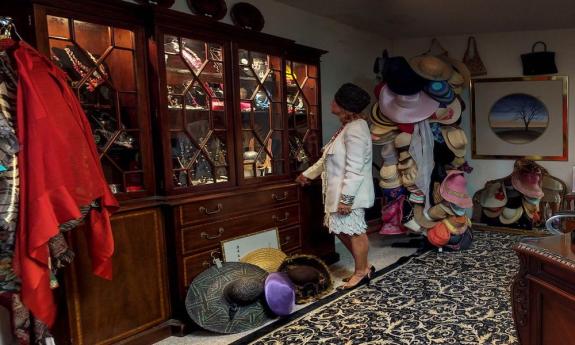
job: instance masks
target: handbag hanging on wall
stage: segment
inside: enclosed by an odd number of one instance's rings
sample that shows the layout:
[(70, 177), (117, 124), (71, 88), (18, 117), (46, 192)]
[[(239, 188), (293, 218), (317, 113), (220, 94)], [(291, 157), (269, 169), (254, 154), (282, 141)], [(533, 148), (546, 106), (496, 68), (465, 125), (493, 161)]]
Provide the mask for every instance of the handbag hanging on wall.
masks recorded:
[(468, 38), (468, 42), (466, 50), (463, 59), (463, 61), (468, 68), (472, 76), (479, 76), (487, 74), (487, 70), (480, 57), (479, 53), (477, 49), (477, 45), (475, 37), (472, 36)]
[[(553, 74), (558, 72), (555, 62), (555, 52), (547, 52), (547, 47), (545, 43), (541, 41), (538, 41), (533, 44), (531, 53), (522, 54), (521, 57), (523, 68), (523, 75), (530, 75)], [(543, 45), (543, 51), (535, 52), (536, 47), (540, 44)]]

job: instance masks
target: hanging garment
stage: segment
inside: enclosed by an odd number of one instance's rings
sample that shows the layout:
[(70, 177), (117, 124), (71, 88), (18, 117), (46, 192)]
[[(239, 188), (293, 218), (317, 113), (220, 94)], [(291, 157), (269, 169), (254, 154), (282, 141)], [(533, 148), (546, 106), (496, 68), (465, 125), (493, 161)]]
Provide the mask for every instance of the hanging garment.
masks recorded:
[(119, 207), (105, 180), (89, 123), (76, 97), (66, 82), (66, 75), (47, 59), (26, 43), (17, 42), (12, 54), (18, 76), (17, 105), (18, 138), (21, 145), (19, 156), (20, 172), (20, 211), (13, 266), (21, 281), (21, 294), (24, 305), (29, 308), (33, 316), (51, 327), (55, 320), (56, 308), (50, 287), (51, 267), (49, 240), (60, 233), (59, 225), (82, 217), (80, 208), (98, 199), (99, 207), (89, 209), (87, 235), (94, 274), (111, 280), (112, 274), (111, 259), (114, 247), (109, 215)]
[(17, 86), (16, 73), (12, 70), (6, 51), (0, 51), (0, 293), (19, 292), (19, 282), (12, 267), (18, 210), (19, 179), (16, 154), (19, 148), (14, 125), (16, 113), (16, 90)]
[[(429, 196), (430, 185), (431, 181), (431, 176), (434, 166), (433, 150), (434, 146), (434, 138), (432, 130), (428, 119), (415, 124), (414, 130), (411, 141), (409, 151), (415, 162), (418, 168), (418, 174), (415, 183), (418, 188), (424, 193), (424, 195)], [(430, 201), (427, 196), (424, 207), (425, 212), (430, 206)]]

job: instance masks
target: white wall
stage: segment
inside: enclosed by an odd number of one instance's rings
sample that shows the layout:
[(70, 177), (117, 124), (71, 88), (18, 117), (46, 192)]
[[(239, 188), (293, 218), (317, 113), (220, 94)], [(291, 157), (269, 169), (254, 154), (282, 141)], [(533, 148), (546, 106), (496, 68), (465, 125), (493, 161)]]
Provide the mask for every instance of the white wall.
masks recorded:
[[(310, 46), (329, 51), (322, 59), (321, 70), (323, 132), (324, 143), (328, 140), (339, 126), (339, 121), (330, 114), (330, 105), (333, 95), (339, 86), (346, 82), (353, 82), (365, 88), (371, 95), (374, 83), (374, 76), (372, 69), (374, 59), (384, 49), (389, 47), (390, 41), (371, 33), (361, 31), (327, 18), (318, 16), (272, 0), (246, 0), (260, 10), (265, 19), (265, 24), (263, 32), (295, 40), (299, 44)], [(172, 9), (184, 12), (190, 13), (185, 0), (177, 0)], [(227, 0), (228, 14), (222, 21), (230, 24), (229, 11), (238, 0)]]
[[(479, 52), (489, 74), (484, 77), (513, 77), (522, 76), (522, 70), (520, 54), (530, 51), (533, 43), (540, 40), (546, 42), (549, 50), (556, 52), (556, 63), (559, 71), (558, 75), (569, 75), (569, 87), (571, 91), (575, 78), (575, 29), (564, 30), (476, 34)], [(505, 176), (511, 172), (514, 160), (478, 160), (470, 159), (470, 150), (468, 150), (468, 159), (474, 170), (469, 178), (470, 192), (474, 192), (482, 187), (484, 183), (488, 180)], [(572, 182), (572, 168), (575, 163), (574, 152), (575, 148), (574, 121), (575, 112), (573, 92), (570, 92), (568, 101), (570, 105), (568, 130), (569, 136), (569, 161), (561, 162), (542, 161), (538, 162), (547, 169), (551, 174), (560, 178), (571, 188)], [(394, 40), (392, 44), (392, 55), (403, 55), (407, 57), (422, 53), (428, 49), (430, 38), (412, 39)], [(461, 59), (464, 53), (467, 42), (467, 36), (437, 37), (442, 45), (449, 51), (449, 55), (455, 58)], [(463, 119), (462, 125), (470, 139), (470, 114), (469, 97), (467, 93), (464, 99), (468, 106)]]

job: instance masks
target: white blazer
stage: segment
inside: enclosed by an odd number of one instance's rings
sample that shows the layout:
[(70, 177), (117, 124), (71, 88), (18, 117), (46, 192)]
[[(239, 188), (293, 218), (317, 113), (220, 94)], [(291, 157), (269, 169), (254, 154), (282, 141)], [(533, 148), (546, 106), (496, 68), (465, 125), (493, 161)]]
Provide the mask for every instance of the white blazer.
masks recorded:
[(330, 143), (325, 146), (322, 157), (302, 174), (309, 179), (314, 179), (321, 175), (323, 182), (323, 188), (325, 211), (331, 213), (336, 212), (342, 195), (354, 197), (352, 209), (373, 207), (375, 197), (372, 173), (372, 145), (371, 136), (367, 122), (363, 120), (355, 120), (345, 125), (341, 133)]

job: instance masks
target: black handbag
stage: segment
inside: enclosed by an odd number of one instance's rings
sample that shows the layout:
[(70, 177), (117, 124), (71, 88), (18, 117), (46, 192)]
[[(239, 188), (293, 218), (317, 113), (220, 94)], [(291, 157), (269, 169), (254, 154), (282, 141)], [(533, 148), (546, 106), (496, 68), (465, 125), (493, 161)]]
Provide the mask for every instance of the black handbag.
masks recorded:
[[(558, 72), (555, 62), (555, 52), (548, 52), (545, 42), (538, 41), (533, 44), (531, 53), (522, 54), (521, 57), (523, 68), (523, 75), (530, 75), (553, 74)], [(544, 49), (543, 51), (535, 52), (535, 49), (538, 44), (542, 44)]]

